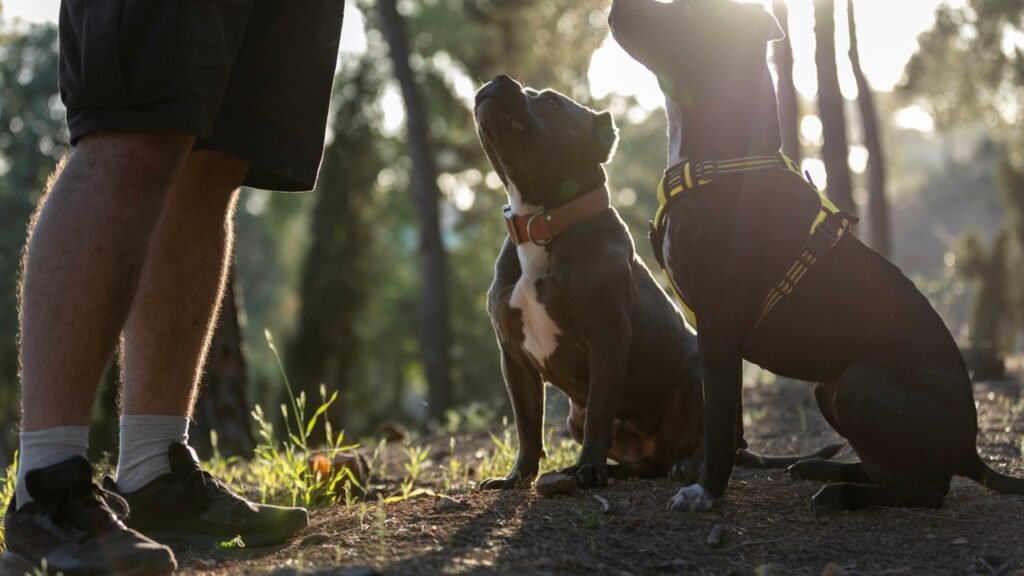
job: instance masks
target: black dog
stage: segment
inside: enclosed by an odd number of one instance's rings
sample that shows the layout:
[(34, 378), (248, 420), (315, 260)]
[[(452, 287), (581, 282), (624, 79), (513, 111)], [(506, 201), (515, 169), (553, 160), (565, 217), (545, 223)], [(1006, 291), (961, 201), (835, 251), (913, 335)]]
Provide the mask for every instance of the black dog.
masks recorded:
[[(520, 449), (516, 463), (508, 477), (484, 481), (483, 488), (510, 488), (536, 475), (543, 452), (544, 381), (561, 389), (571, 400), (570, 433), (583, 446), (576, 466), (568, 470), (580, 486), (601, 486), (612, 477), (698, 474), (702, 424), (701, 373), (696, 337), (637, 255), (626, 226), (609, 203), (603, 164), (611, 160), (618, 136), (610, 113), (597, 113), (556, 92), (525, 89), (507, 76), (498, 77), (478, 91), (475, 111), (479, 134), (486, 153), (507, 189), (511, 203), (505, 213), (510, 232), (497, 261), (495, 277), (488, 296), (489, 311), (501, 349), (503, 370), (514, 411)], [(800, 459), (763, 457), (743, 452), (742, 463), (753, 466), (785, 466)], [(743, 446), (742, 429), (738, 423), (732, 441)], [(834, 445), (817, 453), (828, 458), (840, 449)], [(608, 470), (605, 462), (610, 458), (620, 465)]]
[(814, 496), (815, 506), (852, 509), (876, 506), (940, 507), (953, 475), (964, 475), (1002, 493), (1024, 494), (1024, 481), (995, 473), (977, 456), (977, 420), (970, 379), (955, 342), (931, 305), (899, 269), (847, 232), (854, 219), (830, 207), (781, 154), (775, 93), (766, 60), (766, 42), (782, 38), (777, 22), (759, 6), (722, 0), (678, 0), (669, 4), (646, 0), (615, 0), (609, 20), (614, 36), (630, 54), (658, 75), (666, 95), (670, 140), (670, 166), (664, 185), (667, 205), (656, 220), (653, 238), (673, 282), (697, 317), (699, 340), (704, 362), (705, 471), (700, 484), (682, 488), (673, 500), (672, 507), (707, 511), (725, 491), (737, 454), (736, 427), (741, 417), (741, 362), (745, 358), (781, 375), (823, 383), (815, 390), (820, 409), (834, 429), (849, 440), (862, 462), (843, 464), (812, 460), (792, 467), (793, 476), (832, 482)]

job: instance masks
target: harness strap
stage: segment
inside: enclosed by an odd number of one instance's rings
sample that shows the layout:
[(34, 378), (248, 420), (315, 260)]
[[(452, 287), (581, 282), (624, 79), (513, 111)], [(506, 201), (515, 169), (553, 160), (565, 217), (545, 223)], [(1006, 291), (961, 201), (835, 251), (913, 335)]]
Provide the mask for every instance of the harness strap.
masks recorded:
[[(668, 168), (658, 190), (659, 207), (650, 225), (650, 238), (655, 255), (683, 309), (688, 321), (696, 327), (696, 315), (687, 302), (684, 294), (668, 275), (663, 254), (664, 225), (669, 205), (684, 193), (708, 185), (721, 175), (772, 169), (787, 170), (803, 177), (795, 162), (782, 153), (772, 155), (747, 157), (718, 161), (686, 161)], [(793, 292), (795, 285), (804, 277), (811, 267), (827, 255), (858, 219), (840, 210), (825, 196), (819, 192), (821, 209), (811, 225), (808, 238), (798, 258), (766, 298), (758, 319), (750, 334), (750, 338), (782, 299)]]
[(792, 293), (797, 283), (804, 278), (808, 271), (834, 248), (858, 219), (838, 209), (826, 198), (822, 197), (823, 203), (822, 209), (812, 226), (811, 233), (804, 245), (797, 259), (767, 296), (758, 319), (750, 333), (751, 338), (771, 312), (784, 298)]

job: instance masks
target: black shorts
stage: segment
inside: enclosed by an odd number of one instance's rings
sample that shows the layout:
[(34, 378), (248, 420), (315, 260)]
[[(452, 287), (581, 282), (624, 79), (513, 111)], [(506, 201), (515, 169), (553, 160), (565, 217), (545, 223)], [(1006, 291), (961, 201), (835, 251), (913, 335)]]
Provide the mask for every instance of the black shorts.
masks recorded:
[(60, 51), (59, 81), (72, 143), (92, 132), (183, 132), (197, 135), (196, 150), (223, 150), (252, 163), (244, 184), (248, 186), (281, 191), (312, 190), (320, 164), (344, 10), (344, 0), (62, 0), (59, 25)]

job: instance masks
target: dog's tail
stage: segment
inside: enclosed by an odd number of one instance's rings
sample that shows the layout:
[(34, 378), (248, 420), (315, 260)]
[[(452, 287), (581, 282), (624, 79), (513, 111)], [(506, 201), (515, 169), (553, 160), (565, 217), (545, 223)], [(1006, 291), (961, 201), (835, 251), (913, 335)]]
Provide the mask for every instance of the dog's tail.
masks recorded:
[(992, 469), (975, 453), (969, 460), (962, 475), (967, 477), (1000, 494), (1024, 495), (1024, 479), (1002, 474)]
[(813, 458), (831, 459), (843, 449), (844, 444), (832, 444), (824, 447), (812, 453), (803, 455), (783, 456), (771, 456), (758, 454), (745, 449), (741, 450), (737, 454), (737, 464), (744, 467), (761, 469), (784, 468), (792, 465), (802, 460)]

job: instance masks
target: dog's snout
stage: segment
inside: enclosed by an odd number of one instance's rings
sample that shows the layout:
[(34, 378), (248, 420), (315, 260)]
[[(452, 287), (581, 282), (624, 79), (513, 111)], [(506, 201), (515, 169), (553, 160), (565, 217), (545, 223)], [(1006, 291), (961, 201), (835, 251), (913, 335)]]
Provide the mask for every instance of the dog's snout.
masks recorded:
[(508, 82), (515, 82), (509, 75), (501, 74), (496, 76), (492, 81), (494, 84), (498, 84)]
[(511, 77), (505, 74), (501, 74), (496, 76), (476, 93), (475, 105), (478, 106), (485, 101), (502, 93), (508, 94), (513, 91), (521, 91), (522, 87), (518, 82)]

